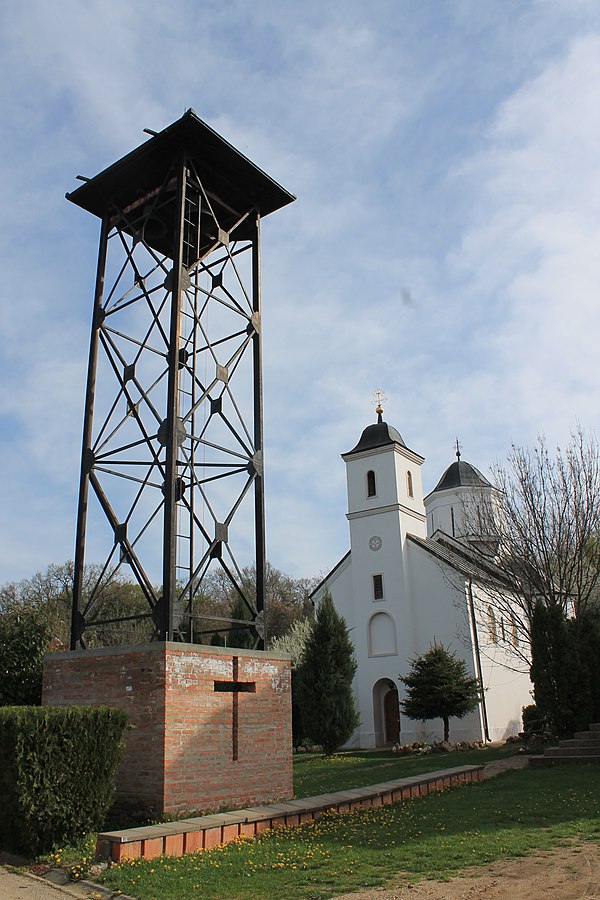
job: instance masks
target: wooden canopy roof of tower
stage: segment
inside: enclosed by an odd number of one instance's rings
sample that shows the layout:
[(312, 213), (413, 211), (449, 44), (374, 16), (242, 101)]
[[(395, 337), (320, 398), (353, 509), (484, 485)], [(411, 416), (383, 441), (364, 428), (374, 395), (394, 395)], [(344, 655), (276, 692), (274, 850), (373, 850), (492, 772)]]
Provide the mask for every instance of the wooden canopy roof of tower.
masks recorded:
[(174, 160), (182, 153), (191, 159), (205, 189), (219, 200), (221, 208), (230, 208), (231, 220), (222, 224), (224, 228), (236, 221), (239, 216), (250, 209), (257, 209), (263, 217), (294, 201), (296, 197), (271, 178), (198, 117), (194, 109), (189, 109), (182, 117), (70, 193), (65, 194), (68, 200), (99, 217), (103, 217), (107, 208), (112, 204), (123, 209), (155, 190), (167, 176)]

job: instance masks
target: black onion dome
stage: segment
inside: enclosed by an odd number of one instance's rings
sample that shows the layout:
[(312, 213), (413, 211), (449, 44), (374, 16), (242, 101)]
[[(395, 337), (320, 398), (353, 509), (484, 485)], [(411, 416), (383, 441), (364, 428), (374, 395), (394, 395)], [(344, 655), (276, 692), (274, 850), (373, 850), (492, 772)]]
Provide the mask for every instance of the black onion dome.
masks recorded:
[(490, 483), (483, 475), (480, 471), (469, 463), (462, 460), (457, 460), (448, 467), (431, 493), (459, 487), (493, 487)]
[(377, 423), (367, 426), (364, 430), (357, 444), (347, 455), (391, 445), (398, 443), (406, 448), (406, 445), (400, 433), (393, 427), (382, 421), (378, 421)]

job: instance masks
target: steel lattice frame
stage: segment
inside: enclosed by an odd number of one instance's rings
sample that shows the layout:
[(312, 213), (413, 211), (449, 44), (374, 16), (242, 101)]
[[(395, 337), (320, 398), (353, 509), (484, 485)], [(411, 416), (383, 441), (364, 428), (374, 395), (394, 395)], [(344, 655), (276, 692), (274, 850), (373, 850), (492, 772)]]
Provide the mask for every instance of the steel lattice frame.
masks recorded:
[[(262, 469), (263, 432), (260, 313), (260, 214), (256, 205), (238, 212), (218, 198), (188, 153), (181, 152), (155, 187), (126, 205), (107, 204), (102, 220), (86, 396), (77, 529), (71, 647), (86, 646), (85, 628), (111, 625), (132, 618), (148, 618), (158, 640), (180, 640), (180, 623), (185, 623), (188, 639), (240, 625), (232, 620), (204, 622), (199, 636), (195, 631), (194, 600), (208, 572), (219, 566), (247, 607), (256, 648), (264, 647), (264, 499)], [(104, 609), (102, 585), (119, 573), (135, 578), (145, 596), (147, 612), (133, 616), (115, 615)], [(103, 523), (93, 551), (104, 541), (105, 550), (98, 576), (84, 597), (84, 562), (91, 517)], [(256, 594), (250, 597), (244, 587), (239, 554), (233, 542), (236, 518), (243, 516), (241, 551), (252, 553), (256, 568)], [(158, 589), (152, 567), (162, 551), (162, 589)], [(247, 532), (254, 533), (253, 547), (248, 547)]]

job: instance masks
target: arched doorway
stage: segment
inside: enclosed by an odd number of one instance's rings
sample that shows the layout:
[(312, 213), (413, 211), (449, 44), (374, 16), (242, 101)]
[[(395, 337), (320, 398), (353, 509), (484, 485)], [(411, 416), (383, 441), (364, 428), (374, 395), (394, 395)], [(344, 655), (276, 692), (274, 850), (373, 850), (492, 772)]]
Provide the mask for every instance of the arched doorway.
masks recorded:
[(375, 739), (376, 746), (383, 746), (387, 744), (394, 744), (399, 742), (400, 726), (398, 691), (393, 681), (387, 678), (383, 678), (376, 682), (373, 689), (373, 704)]
[(384, 730), (386, 743), (399, 743), (400, 733), (400, 720), (398, 690), (394, 684), (390, 681), (390, 686), (384, 697)]

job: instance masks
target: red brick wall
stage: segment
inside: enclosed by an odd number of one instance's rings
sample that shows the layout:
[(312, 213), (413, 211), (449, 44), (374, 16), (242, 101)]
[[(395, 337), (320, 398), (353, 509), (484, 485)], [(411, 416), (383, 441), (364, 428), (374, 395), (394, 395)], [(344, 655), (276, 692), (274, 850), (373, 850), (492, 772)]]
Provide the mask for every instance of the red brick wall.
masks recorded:
[[(291, 686), (289, 658), (264, 652), (243, 650), (235, 651), (196, 645), (159, 643), (138, 647), (119, 647), (47, 655), (44, 668), (43, 703), (50, 705), (85, 704), (106, 704), (124, 709), (136, 727), (128, 732), (126, 749), (119, 773), (116, 796), (119, 805), (138, 805), (160, 813), (218, 809), (226, 805), (233, 808), (290, 798), (293, 794), (291, 740)], [(254, 693), (214, 692), (214, 681), (230, 682), (233, 676), (234, 656), (238, 658), (238, 681), (255, 683)], [(234, 695), (238, 706), (238, 759), (234, 761), (232, 728)]]

